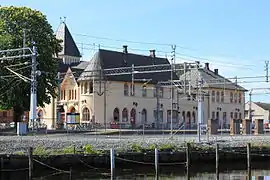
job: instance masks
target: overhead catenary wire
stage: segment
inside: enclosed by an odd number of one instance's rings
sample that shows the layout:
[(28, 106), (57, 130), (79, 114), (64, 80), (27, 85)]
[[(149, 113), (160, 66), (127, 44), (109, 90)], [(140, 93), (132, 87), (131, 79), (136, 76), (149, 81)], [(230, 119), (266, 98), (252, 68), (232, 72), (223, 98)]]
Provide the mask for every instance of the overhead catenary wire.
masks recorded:
[[(223, 65), (227, 67), (245, 67), (245, 69), (251, 69), (251, 67), (256, 67), (256, 64), (241, 64), (231, 63), (220, 61), (218, 61), (213, 59), (205, 58), (197, 56), (187, 55), (189, 54), (178, 53), (176, 52), (177, 55), (182, 55), (183, 57), (177, 56), (176, 59), (180, 60), (195, 61), (194, 59), (196, 59), (204, 60), (204, 62), (209, 61), (213, 62), (213, 64), (218, 64)], [(123, 49), (121, 47), (109, 46), (100, 44), (101, 49), (102, 48), (106, 48), (115, 50), (119, 50)], [(132, 48), (128, 48), (131, 50), (144, 52), (148, 52), (150, 50), (148, 49), (144, 49)], [(156, 49), (156, 53), (157, 52), (165, 54), (169, 54), (171, 52), (167, 51), (164, 51)], [(81, 48), (81, 49), (93, 51), (93, 48), (88, 48), (84, 46), (79, 48)], [(87, 43), (83, 45), (94, 46), (95, 43), (91, 44), (87, 44)], [(193, 58), (193, 59), (189, 59), (184, 57), (186, 57)], [(81, 45), (81, 43), (76, 43), (79, 45)]]

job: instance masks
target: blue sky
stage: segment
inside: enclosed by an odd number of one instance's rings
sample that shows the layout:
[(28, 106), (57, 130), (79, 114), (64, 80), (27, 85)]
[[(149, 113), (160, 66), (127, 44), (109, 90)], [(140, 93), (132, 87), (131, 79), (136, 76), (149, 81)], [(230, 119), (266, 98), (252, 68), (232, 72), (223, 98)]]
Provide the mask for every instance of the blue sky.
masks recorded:
[[(270, 13), (269, 9), (270, 5), (270, 1), (264, 0), (257, 1), (251, 0), (170, 0), (163, 1), (147, 0), (126, 1), (122, 0), (116, 0), (112, 1), (106, 0), (79, 0), (75, 1), (51, 0), (42, 1), (32, 0), (1, 0), (1, 5), (27, 6), (39, 10), (46, 15), (54, 30), (56, 30), (60, 22), (60, 17), (66, 16), (66, 22), (78, 45), (83, 54), (83, 60), (89, 60), (91, 56), (98, 44), (104, 48), (120, 50), (123, 44), (127, 44), (131, 52), (145, 54), (150, 49), (156, 49), (159, 56), (165, 56), (166, 52), (170, 57), (171, 48), (169, 45), (165, 46), (150, 44), (125, 42), (120, 40), (126, 40), (144, 42), (153, 42), (159, 44), (176, 44), (177, 58), (178, 62), (199, 60), (203, 63), (209, 61), (211, 68), (218, 68), (220, 73), (228, 77), (235, 77), (258, 76), (265, 75), (264, 68), (264, 64), (265, 60), (270, 60), (270, 25), (269, 21)], [(270, 87), (268, 83), (257, 83), (246, 83), (241, 84), (248, 89), (256, 87)], [(254, 100), (263, 101), (270, 101), (269, 95), (254, 95)], [(102, 37), (119, 40), (118, 41), (82, 36), (82, 34), (97, 37)], [(243, 79), (237, 81), (259, 81), (265, 79)]]

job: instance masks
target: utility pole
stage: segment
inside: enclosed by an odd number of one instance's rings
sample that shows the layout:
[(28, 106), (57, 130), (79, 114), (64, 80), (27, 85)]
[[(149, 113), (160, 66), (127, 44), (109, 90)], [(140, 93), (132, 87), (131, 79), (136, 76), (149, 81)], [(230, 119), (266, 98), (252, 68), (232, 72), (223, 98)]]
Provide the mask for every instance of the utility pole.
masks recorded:
[[(201, 140), (200, 135), (201, 137), (201, 124), (204, 123), (203, 120), (203, 111), (202, 96), (202, 88), (203, 80), (199, 74), (198, 81), (198, 108), (197, 106), (198, 111), (197, 124), (197, 130), (198, 142), (202, 141)], [(197, 71), (199, 71), (199, 63), (198, 61), (197, 67)]]
[(35, 47), (35, 42), (33, 42), (32, 55), (32, 62), (31, 79), (31, 91), (30, 108), (30, 122), (32, 122), (32, 130), (34, 130), (34, 122), (36, 119), (37, 115), (36, 111), (37, 107), (37, 68), (36, 70), (37, 64), (36, 59), (37, 55), (36, 46)]
[(156, 103), (157, 101), (156, 108), (156, 127), (158, 130), (159, 126), (159, 115), (160, 105), (159, 90), (159, 85), (157, 84), (155, 85), (156, 99)]
[(266, 63), (265, 64), (266, 78), (266, 82), (268, 83), (269, 82), (268, 78), (269, 68), (269, 60), (268, 60), (264, 62)]
[(253, 89), (251, 89), (249, 95), (249, 119), (252, 124), (252, 93)]
[(173, 67), (175, 63), (176, 59), (175, 60), (175, 55), (176, 45), (172, 45), (172, 52), (171, 67), (171, 84), (170, 82), (171, 88), (171, 115), (170, 119), (171, 117), (170, 122), (171, 120), (170, 125), (171, 132), (170, 135), (171, 133), (171, 138), (173, 138), (173, 95), (174, 91), (173, 90), (173, 71), (174, 73), (173, 69), (174, 69)]

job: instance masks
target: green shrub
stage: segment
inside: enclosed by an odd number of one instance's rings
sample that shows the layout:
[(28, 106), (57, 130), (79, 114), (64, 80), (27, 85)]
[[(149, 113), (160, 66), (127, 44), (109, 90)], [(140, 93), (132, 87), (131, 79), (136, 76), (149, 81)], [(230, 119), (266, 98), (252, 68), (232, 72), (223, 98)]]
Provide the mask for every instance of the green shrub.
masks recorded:
[(146, 150), (140, 145), (136, 144), (132, 144), (131, 147), (131, 151), (134, 152), (142, 152)]
[(76, 154), (76, 151), (75, 146), (68, 146), (70, 147), (66, 147), (63, 149), (63, 153), (66, 154)]
[(87, 144), (83, 146), (83, 150), (85, 154), (96, 154), (97, 152), (92, 145), (88, 144)]
[(46, 156), (50, 154), (50, 152), (48, 151), (43, 147), (40, 146), (33, 149), (33, 155), (44, 156)]

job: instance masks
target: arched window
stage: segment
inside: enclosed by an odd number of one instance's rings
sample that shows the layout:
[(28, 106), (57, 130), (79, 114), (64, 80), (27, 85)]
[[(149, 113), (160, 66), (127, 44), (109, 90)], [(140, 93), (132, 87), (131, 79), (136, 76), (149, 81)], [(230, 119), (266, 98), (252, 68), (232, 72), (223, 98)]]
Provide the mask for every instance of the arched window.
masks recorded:
[(76, 110), (73, 106), (69, 108), (69, 112), (71, 113), (75, 113), (76, 111)]
[(195, 125), (196, 121), (196, 114), (193, 110), (192, 115), (193, 122)]
[(131, 120), (131, 124), (136, 124), (136, 111), (133, 107), (130, 112), (131, 119), (130, 122)]
[(127, 122), (128, 120), (128, 112), (127, 108), (124, 108), (122, 112), (122, 120), (123, 122)]
[(185, 116), (185, 110), (184, 112), (183, 110), (182, 115), (183, 122), (185, 122), (186, 117)]
[(128, 96), (129, 94), (129, 88), (127, 83), (125, 83), (124, 86), (124, 96)]
[(141, 114), (142, 122), (142, 123), (146, 123), (147, 121), (147, 110), (145, 109), (143, 109)]
[(115, 122), (119, 122), (120, 117), (119, 113), (119, 109), (117, 108), (115, 108), (113, 112), (113, 117)]
[(189, 110), (187, 113), (187, 120), (188, 126), (190, 129), (191, 121), (191, 114)]
[(85, 107), (83, 110), (82, 114), (83, 116), (82, 117), (82, 121), (90, 121), (90, 113), (89, 109)]

